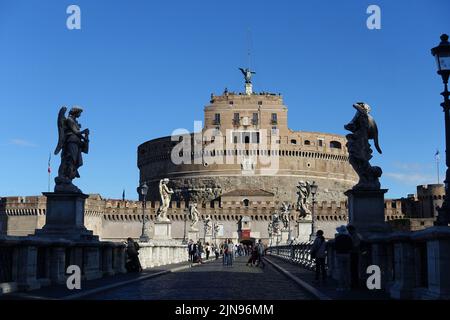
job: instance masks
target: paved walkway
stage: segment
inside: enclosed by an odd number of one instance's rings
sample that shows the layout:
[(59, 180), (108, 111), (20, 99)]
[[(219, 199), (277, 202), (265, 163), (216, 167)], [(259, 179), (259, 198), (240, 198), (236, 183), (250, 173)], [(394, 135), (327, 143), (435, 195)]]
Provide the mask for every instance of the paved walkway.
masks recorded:
[(320, 299), (343, 300), (388, 300), (389, 298), (388, 294), (382, 290), (374, 290), (362, 289), (347, 291), (337, 291), (337, 282), (329, 277), (325, 283), (320, 282), (318, 283), (314, 280), (315, 276), (314, 272), (301, 267), (295, 264), (286, 261), (280, 258), (268, 255), (265, 259), (273, 262), (286, 271), (292, 276), (300, 280), (307, 287), (311, 288), (310, 292), (321, 295)]
[(222, 266), (221, 260), (206, 263), (194, 268), (182, 270), (158, 277), (125, 286), (90, 296), (85, 299), (97, 299), (102, 300), (109, 299), (180, 300), (184, 299), (195, 300), (229, 300), (233, 299), (258, 300), (313, 299), (311, 295), (294, 282), (279, 272), (273, 266), (268, 265), (263, 269), (256, 267), (249, 267), (245, 265), (249, 257), (238, 257), (234, 262), (233, 266)]

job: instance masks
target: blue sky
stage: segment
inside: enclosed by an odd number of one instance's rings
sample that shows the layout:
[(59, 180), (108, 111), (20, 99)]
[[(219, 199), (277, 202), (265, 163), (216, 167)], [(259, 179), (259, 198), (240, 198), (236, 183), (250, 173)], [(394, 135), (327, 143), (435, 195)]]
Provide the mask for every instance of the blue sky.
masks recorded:
[[(362, 100), (371, 105), (379, 127), (382, 155), (375, 154), (372, 163), (383, 168), (382, 186), (389, 189), (387, 197), (398, 197), (415, 192), (416, 184), (436, 183), (435, 150), (441, 150), (441, 181), (445, 171), (444, 150), (444, 120), (441, 106), (442, 84), (429, 49), (438, 44), (440, 33), (450, 33), (450, 4), (448, 0), (381, 1), (377, 0), (322, 1), (238, 1), (185, 0), (171, 1), (42, 0), (38, 1), (0, 0), (0, 196), (39, 194), (47, 189), (47, 161), (57, 142), (56, 115), (61, 105), (81, 105), (85, 110), (80, 122), (91, 130), (90, 154), (85, 157), (85, 165), (80, 170), (82, 177), (75, 182), (85, 193), (99, 193), (106, 197), (120, 198), (125, 187), (127, 198), (135, 198), (138, 175), (136, 160), (137, 145), (147, 140), (170, 134), (176, 128), (193, 129), (193, 120), (203, 120), (203, 108), (212, 92), (219, 94), (226, 87), (234, 91), (242, 91), (242, 76), (236, 68), (247, 65), (248, 29), (251, 29), (252, 67), (257, 73), (254, 79), (255, 91), (281, 92), (289, 109), (289, 127), (295, 130), (318, 131), (347, 134), (343, 127), (354, 115), (353, 102)], [(381, 31), (366, 28), (367, 6), (375, 4), (381, 7)], [(81, 30), (68, 30), (66, 9), (71, 3), (81, 7)], [(52, 157), (52, 169), (56, 174), (59, 158)]]

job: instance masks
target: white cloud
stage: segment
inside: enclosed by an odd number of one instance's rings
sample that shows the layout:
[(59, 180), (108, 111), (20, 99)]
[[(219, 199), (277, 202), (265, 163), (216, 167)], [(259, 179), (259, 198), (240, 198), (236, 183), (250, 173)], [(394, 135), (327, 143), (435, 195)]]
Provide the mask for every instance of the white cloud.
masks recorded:
[(18, 138), (14, 138), (9, 141), (9, 144), (22, 147), (37, 147), (37, 145), (29, 141), (22, 139)]
[(398, 173), (388, 172), (384, 175), (395, 180), (401, 183), (409, 185), (414, 186), (432, 183), (436, 178), (431, 175), (427, 174), (419, 173)]

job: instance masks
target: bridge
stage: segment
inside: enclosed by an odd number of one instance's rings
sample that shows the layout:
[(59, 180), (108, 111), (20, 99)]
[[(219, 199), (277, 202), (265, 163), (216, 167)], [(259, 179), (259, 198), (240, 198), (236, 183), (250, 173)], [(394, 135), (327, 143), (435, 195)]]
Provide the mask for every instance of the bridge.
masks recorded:
[(16, 292), (0, 295), (0, 300), (22, 299), (43, 300), (171, 300), (261, 300), (269, 301), (279, 300), (295, 300), (390, 299), (384, 291), (372, 292), (363, 289), (344, 292), (336, 290), (337, 282), (330, 278), (324, 283), (317, 283), (314, 278), (313, 262), (306, 247), (297, 247), (297, 258), (287, 261), (283, 256), (286, 246), (270, 248), (263, 260), (265, 265), (257, 266), (246, 265), (250, 256), (235, 256), (232, 266), (223, 265), (222, 256), (218, 259), (212, 258), (201, 264), (193, 263), (186, 261), (148, 268), (140, 273), (124, 273), (91, 280), (82, 280), (80, 289), (69, 290), (65, 284), (53, 285), (25, 292)]

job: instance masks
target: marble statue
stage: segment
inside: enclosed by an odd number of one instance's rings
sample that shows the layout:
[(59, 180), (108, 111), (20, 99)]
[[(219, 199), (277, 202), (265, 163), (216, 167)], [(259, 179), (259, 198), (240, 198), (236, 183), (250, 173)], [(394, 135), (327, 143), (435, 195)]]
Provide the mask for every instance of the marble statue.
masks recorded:
[(69, 112), (67, 119), (65, 116), (67, 109), (64, 105), (58, 113), (57, 124), (59, 136), (57, 146), (54, 152), (55, 156), (61, 152), (61, 162), (58, 171), (58, 175), (55, 179), (55, 186), (54, 191), (58, 193), (81, 193), (81, 190), (72, 183), (72, 179), (80, 177), (78, 170), (83, 164), (82, 153), (88, 154), (89, 148), (89, 129), (81, 130), (81, 125), (77, 120), (80, 116), (83, 110), (79, 107), (74, 106)]
[(267, 228), (268, 232), (269, 238), (271, 238), (273, 234), (274, 228), (273, 229), (273, 224), (274, 223), (270, 222), (268, 224), (268, 230)]
[(197, 209), (197, 203), (190, 203), (189, 206), (189, 217), (191, 221), (190, 228), (193, 230), (197, 230), (196, 227), (197, 224), (199, 220), (199, 213)]
[(161, 198), (161, 206), (158, 210), (157, 215), (157, 221), (168, 221), (167, 214), (168, 209), (170, 204), (172, 193), (173, 195), (174, 191), (168, 187), (169, 178), (164, 178), (166, 179), (161, 179), (159, 185), (159, 190)]
[(283, 230), (287, 230), (289, 226), (289, 216), (291, 208), (291, 204), (288, 204), (284, 202), (282, 203), (281, 220), (281, 221), (283, 225)]
[(380, 184), (379, 179), (382, 174), (381, 168), (377, 166), (371, 166), (369, 161), (372, 157), (372, 150), (369, 143), (369, 140), (373, 140), (376, 150), (381, 154), (382, 152), (379, 146), (378, 137), (378, 131), (376, 123), (372, 116), (369, 114), (371, 110), (370, 106), (363, 102), (359, 102), (352, 105), (356, 110), (356, 114), (350, 122), (343, 127), (352, 133), (346, 135), (347, 141), (347, 146), (349, 154), (349, 161), (359, 177), (359, 182), (352, 189), (367, 189), (369, 190), (380, 189)]
[(239, 69), (243, 74), (245, 79), (245, 83), (251, 84), (252, 82), (251, 83), (251, 78), (253, 74), (256, 74), (256, 72), (252, 71), (248, 68), (244, 69), (243, 68), (239, 68)]
[(207, 233), (212, 229), (212, 225), (211, 224), (212, 220), (211, 215), (207, 214), (204, 220), (204, 222), (205, 232)]
[(281, 229), (280, 224), (281, 221), (280, 220), (279, 214), (276, 212), (274, 214), (273, 212), (272, 219), (273, 233), (277, 235), (280, 234)]
[(311, 212), (309, 207), (310, 205), (309, 198), (311, 194), (311, 190), (310, 183), (307, 181), (299, 181), (299, 183), (297, 187), (298, 191), (297, 192), (298, 197), (297, 200), (297, 209), (300, 213), (299, 215), (301, 220), (302, 219), (308, 219), (308, 221), (311, 217)]

